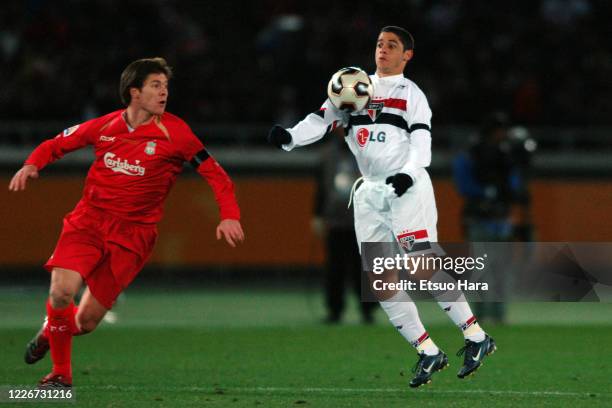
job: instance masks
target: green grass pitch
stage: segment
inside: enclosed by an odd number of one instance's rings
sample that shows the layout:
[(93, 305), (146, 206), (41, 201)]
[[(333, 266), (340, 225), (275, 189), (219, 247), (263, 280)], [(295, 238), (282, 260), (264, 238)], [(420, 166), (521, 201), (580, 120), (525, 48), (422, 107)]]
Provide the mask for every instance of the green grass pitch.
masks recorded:
[[(414, 391), (407, 386), (416, 354), (379, 312), (375, 325), (361, 326), (353, 311), (346, 325), (331, 327), (318, 323), (323, 311), (319, 294), (315, 292), (271, 290), (170, 290), (130, 290), (116, 308), (118, 320), (115, 324), (104, 323), (95, 333), (74, 339), (73, 368), (78, 407), (179, 407), (183, 406), (238, 407), (435, 407), (561, 406), (584, 407), (612, 406), (612, 304), (526, 304), (510, 305), (510, 325), (485, 327), (496, 340), (499, 349), (473, 377), (463, 381), (455, 378), (461, 360), (453, 354), (462, 346), (462, 336), (435, 304), (420, 303), (421, 316), (433, 339), (449, 354), (451, 368), (435, 375), (432, 383)], [(26, 366), (22, 360), (24, 346), (40, 324), (45, 295), (44, 289), (2, 288), (0, 294), (0, 385), (32, 385), (51, 368), (48, 357), (34, 366)]]

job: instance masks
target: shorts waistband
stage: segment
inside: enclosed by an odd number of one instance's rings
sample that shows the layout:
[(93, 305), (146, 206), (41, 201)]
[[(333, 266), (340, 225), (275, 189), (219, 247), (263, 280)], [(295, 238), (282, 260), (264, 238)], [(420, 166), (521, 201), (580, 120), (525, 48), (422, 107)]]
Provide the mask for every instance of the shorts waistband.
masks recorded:
[(396, 174), (400, 171), (398, 170), (399, 171), (394, 171), (386, 175), (376, 176), (364, 176), (362, 177), (365, 182), (372, 183), (376, 183), (385, 182), (387, 178)]
[(100, 219), (110, 220), (114, 222), (120, 222), (126, 224), (130, 224), (138, 227), (149, 228), (156, 228), (158, 224), (154, 223), (145, 223), (127, 219), (109, 211), (95, 206), (85, 201), (80, 201), (75, 207), (72, 212), (82, 212), (90, 214), (95, 216)]

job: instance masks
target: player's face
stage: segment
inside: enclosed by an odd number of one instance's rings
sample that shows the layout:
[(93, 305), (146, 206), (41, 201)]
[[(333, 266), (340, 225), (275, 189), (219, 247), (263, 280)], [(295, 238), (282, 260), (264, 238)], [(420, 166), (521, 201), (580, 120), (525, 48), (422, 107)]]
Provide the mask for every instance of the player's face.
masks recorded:
[(377, 40), (375, 58), (377, 69), (377, 73), (380, 76), (387, 76), (401, 74), (403, 71), (406, 64), (412, 57), (413, 51), (411, 50), (404, 51), (403, 46), (399, 38), (396, 34), (389, 32), (381, 32)]
[(132, 95), (132, 102), (136, 104), (141, 109), (152, 115), (160, 115), (164, 113), (168, 97), (168, 80), (165, 74), (149, 74), (145, 80), (141, 90), (135, 89)]

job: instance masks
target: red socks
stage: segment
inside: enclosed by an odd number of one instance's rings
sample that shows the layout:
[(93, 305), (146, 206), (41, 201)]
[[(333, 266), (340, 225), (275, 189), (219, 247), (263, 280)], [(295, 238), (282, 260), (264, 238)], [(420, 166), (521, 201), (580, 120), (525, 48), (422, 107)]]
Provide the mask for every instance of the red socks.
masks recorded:
[(50, 346), (51, 358), (53, 362), (53, 373), (72, 378), (71, 361), (71, 355), (72, 337), (78, 330), (76, 326), (75, 317), (78, 308), (72, 303), (63, 309), (54, 309), (51, 305), (50, 300), (47, 303), (47, 313), (48, 321), (45, 329), (45, 333), (49, 340)]
[[(75, 323), (73, 332), (73, 336), (78, 336), (83, 334), (78, 328), (76, 324), (76, 315), (78, 311), (78, 307), (77, 306), (73, 304), (73, 316)], [(49, 337), (49, 333), (48, 316), (45, 320), (43, 332), (43, 335), (48, 341)], [(48, 303), (47, 305), (47, 309), (49, 307)]]

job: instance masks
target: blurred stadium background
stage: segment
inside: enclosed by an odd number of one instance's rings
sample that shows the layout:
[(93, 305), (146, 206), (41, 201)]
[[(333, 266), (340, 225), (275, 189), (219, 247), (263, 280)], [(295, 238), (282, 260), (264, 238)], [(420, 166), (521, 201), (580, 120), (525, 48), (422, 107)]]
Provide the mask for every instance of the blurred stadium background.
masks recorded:
[[(356, 366), (344, 365), (338, 393), (331, 382), (317, 382), (316, 369), (330, 369), (322, 359), (302, 383), (262, 375), (259, 382), (228, 371), (189, 381), (209, 404), (255, 404), (286, 406), (303, 401), (315, 406), (350, 406), (350, 388), (389, 389), (360, 395), (360, 402), (401, 404), (406, 378), (394, 377), (375, 384), (363, 354), (373, 350), (355, 345), (354, 336), (392, 346), (394, 366), (408, 368), (413, 358), (381, 313), (373, 327), (359, 329), (356, 308), (351, 306), (347, 327), (331, 329), (320, 324), (324, 314), (321, 277), (326, 255), (323, 244), (311, 228), (322, 150), (321, 143), (286, 155), (266, 145), (265, 136), (272, 123), (290, 126), (323, 103), (328, 78), (341, 66), (358, 65), (373, 72), (374, 41), (381, 26), (395, 24), (408, 28), (416, 38), (415, 57), (405, 71), (427, 94), (433, 113), (433, 162), (431, 168), (437, 197), (440, 241), (462, 241), (461, 200), (451, 178), (451, 159), (473, 139), (484, 116), (494, 109), (508, 112), (514, 123), (524, 126), (539, 145), (531, 169), (532, 223), (538, 241), (611, 241), (612, 175), (612, 64), (610, 16), (608, 2), (592, 0), (546, 0), (517, 2), (393, 0), (345, 3), (283, 1), (232, 2), (8, 0), (0, 6), (0, 75), (4, 81), (0, 99), (0, 183), (6, 185), (34, 146), (67, 127), (119, 108), (117, 90), (120, 71), (133, 59), (163, 55), (175, 69), (168, 110), (184, 118), (235, 180), (247, 241), (236, 251), (213, 239), (218, 213), (210, 190), (191, 169), (184, 172), (168, 200), (154, 257), (117, 306), (117, 321), (76, 344), (77, 359), (95, 358), (78, 347), (123, 337), (126, 358), (130, 358), (130, 330), (143, 334), (137, 343), (164, 350), (156, 341), (173, 328), (189, 331), (182, 340), (188, 345), (194, 330), (199, 341), (229, 342), (255, 330), (266, 340), (242, 341), (249, 362), (228, 358), (228, 364), (246, 364), (258, 373), (278, 370), (283, 358), (270, 362), (269, 351), (285, 341), (296, 347), (281, 347), (280, 357), (303, 352), (329, 335), (331, 346), (317, 349), (335, 361), (345, 361), (344, 344), (356, 347)], [(501, 343), (520, 354), (526, 336), (551, 333), (550, 344), (536, 346), (539, 352), (552, 347), (558, 369), (553, 381), (514, 381), (524, 369), (509, 356), (492, 359), (490, 377), (474, 387), (483, 392), (470, 394), (451, 380), (441, 380), (434, 392), (416, 396), (423, 406), (460, 396), (457, 406), (507, 402), (526, 403), (535, 398), (540, 405), (580, 404), (585, 396), (591, 405), (604, 405), (612, 390), (603, 379), (611, 375), (609, 342), (612, 330), (612, 310), (608, 304), (539, 304), (511, 304), (507, 326), (499, 328)], [(75, 152), (46, 169), (22, 194), (9, 194), (6, 188), (0, 190), (0, 384), (31, 384), (45, 369), (26, 367), (20, 362), (22, 347), (41, 322), (48, 276), (41, 267), (53, 248), (64, 216), (78, 200), (92, 152)], [(421, 315), (425, 324), (457, 341), (441, 340), (451, 348), (460, 346), (459, 339), (436, 305), (425, 304)], [(591, 356), (585, 366), (573, 343), (607, 344), (607, 364)], [(92, 384), (112, 370), (101, 362), (87, 365), (77, 382)], [(241, 351), (230, 347), (209, 361), (222, 365), (223, 357)], [(542, 360), (534, 378), (548, 376), (547, 360)], [(289, 361), (298, 373), (309, 357)], [(125, 390), (106, 390), (117, 399), (127, 398)], [(348, 380), (366, 372), (368, 385)], [(169, 389), (144, 393), (147, 402)], [(131, 377), (118, 377), (117, 382), (141, 385)], [(215, 347), (201, 348), (215, 355)], [(503, 361), (514, 370), (504, 371)]]

